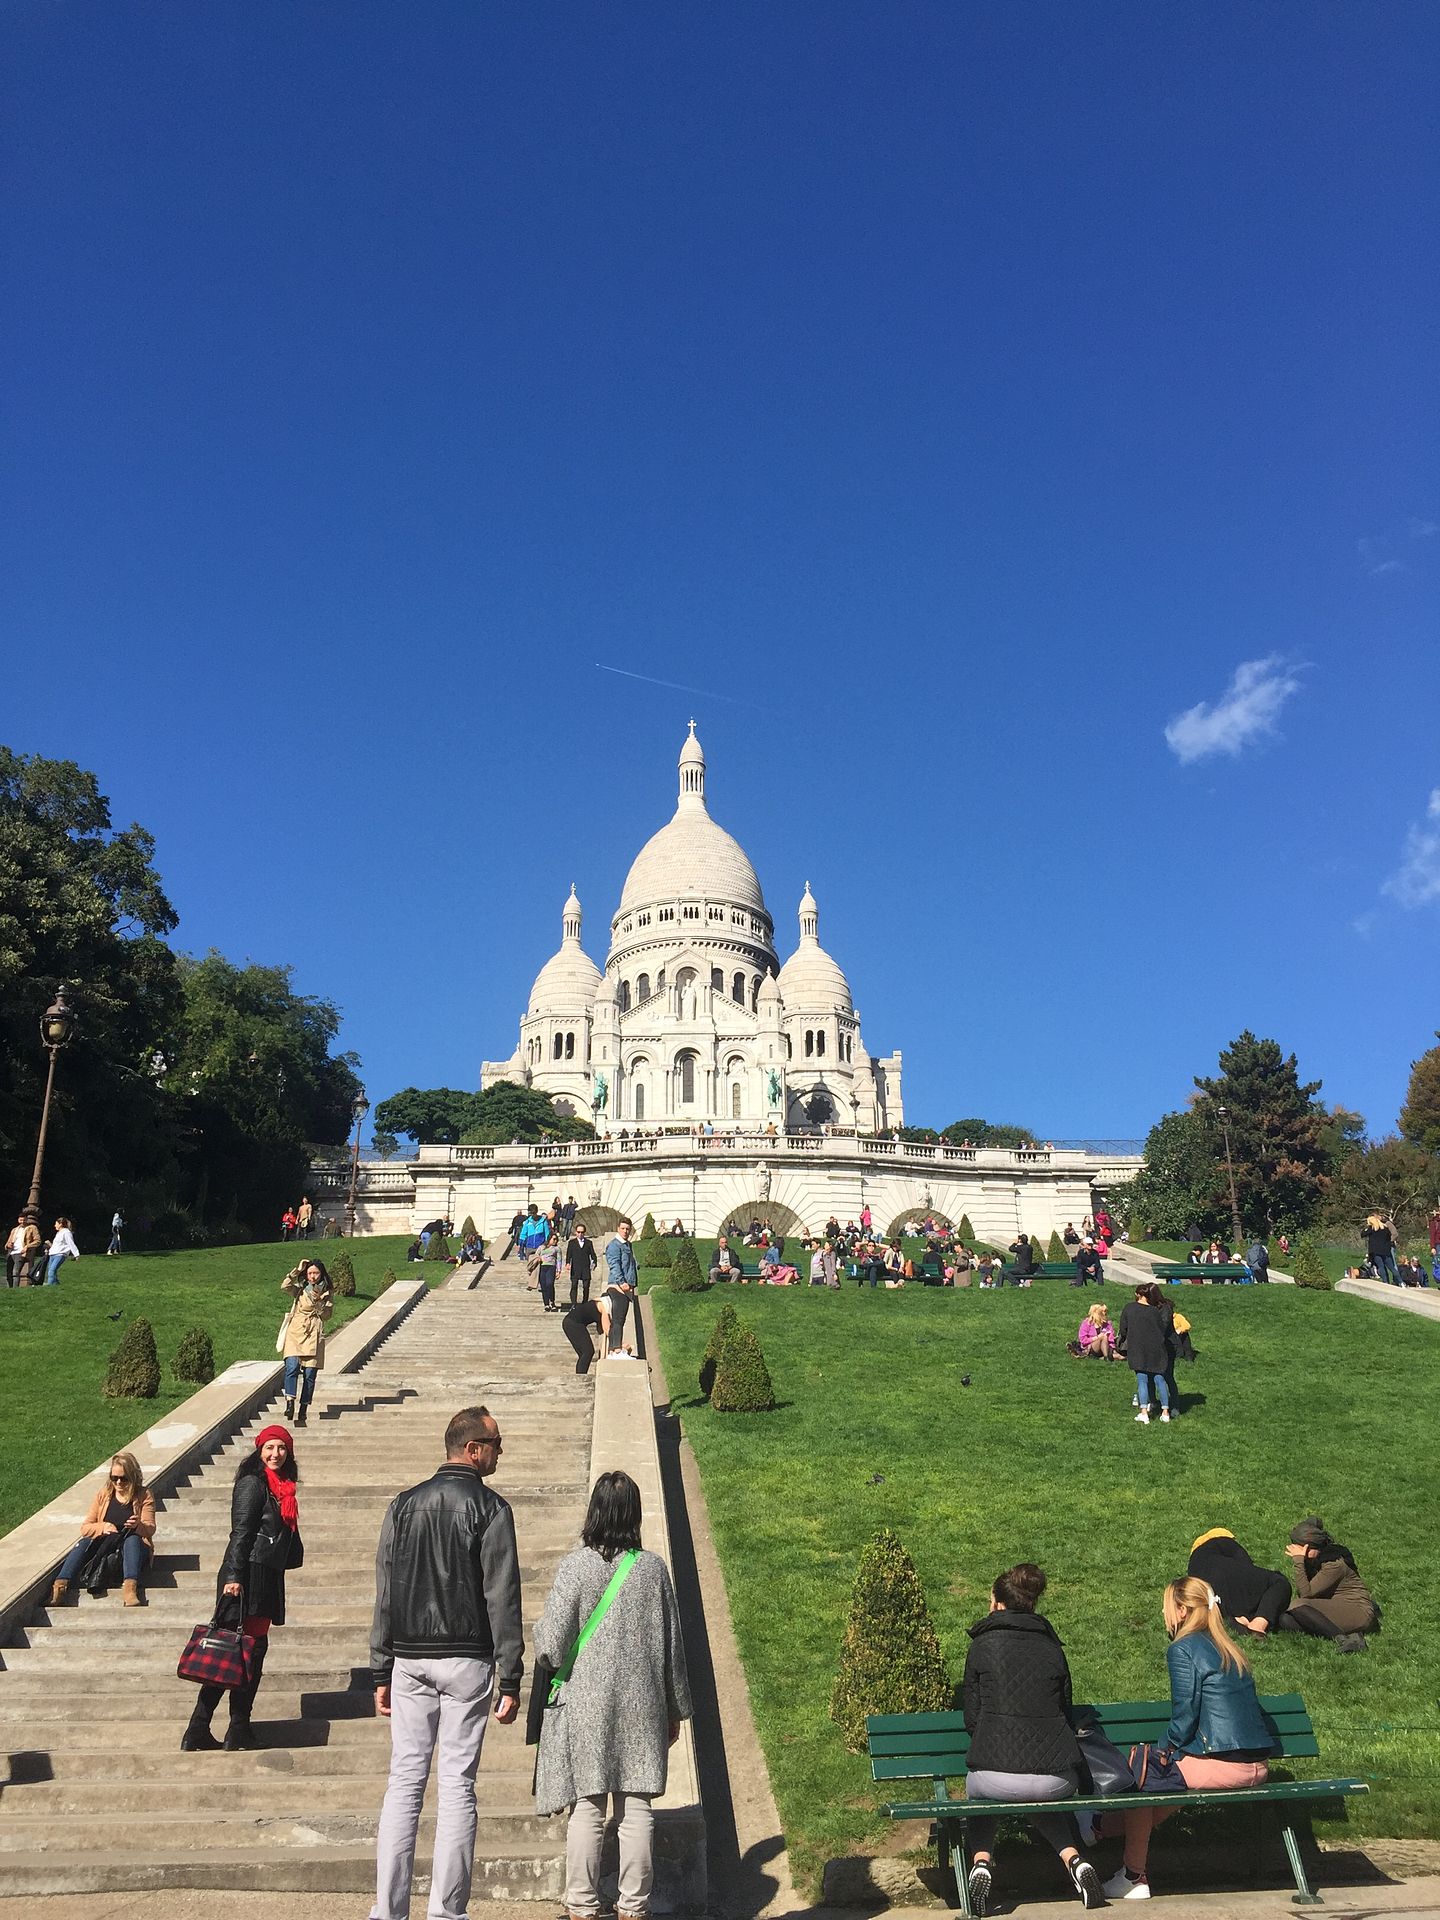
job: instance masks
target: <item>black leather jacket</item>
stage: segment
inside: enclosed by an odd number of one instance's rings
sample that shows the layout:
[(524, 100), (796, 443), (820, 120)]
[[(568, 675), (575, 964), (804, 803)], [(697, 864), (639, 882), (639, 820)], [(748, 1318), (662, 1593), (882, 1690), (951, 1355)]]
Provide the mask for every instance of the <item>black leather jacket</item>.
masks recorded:
[(371, 1673), (378, 1685), (389, 1683), (395, 1658), (474, 1658), (494, 1661), (497, 1695), (518, 1695), (524, 1668), (519, 1567), (511, 1508), (464, 1462), (447, 1462), (427, 1481), (397, 1496), (386, 1513), (377, 1550), (376, 1600), (371, 1639)]

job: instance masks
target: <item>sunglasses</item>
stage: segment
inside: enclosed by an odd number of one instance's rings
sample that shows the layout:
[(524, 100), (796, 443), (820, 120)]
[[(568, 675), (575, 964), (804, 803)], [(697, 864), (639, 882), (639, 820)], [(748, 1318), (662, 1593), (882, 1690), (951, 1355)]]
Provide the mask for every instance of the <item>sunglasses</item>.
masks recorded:
[(128, 1476), (124, 1474), (119, 1474), (111, 1473), (109, 1479), (111, 1484), (122, 1484), (126, 1483)]

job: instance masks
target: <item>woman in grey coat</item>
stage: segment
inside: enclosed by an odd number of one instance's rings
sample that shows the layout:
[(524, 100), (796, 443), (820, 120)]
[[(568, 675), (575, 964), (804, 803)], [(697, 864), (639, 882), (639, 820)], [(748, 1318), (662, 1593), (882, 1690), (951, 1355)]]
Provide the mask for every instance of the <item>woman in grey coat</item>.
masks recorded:
[(592, 1492), (579, 1549), (562, 1559), (535, 1635), (535, 1657), (558, 1669), (610, 1583), (620, 1556), (632, 1550), (638, 1555), (614, 1599), (543, 1720), (537, 1764), (537, 1811), (543, 1815), (567, 1809), (567, 1909), (578, 1920), (600, 1913), (599, 1869), (608, 1798), (613, 1798), (619, 1842), (618, 1920), (639, 1920), (648, 1913), (653, 1876), (653, 1799), (665, 1790), (669, 1749), (692, 1710), (676, 1599), (668, 1570), (660, 1557), (640, 1549), (642, 1515), (639, 1489), (627, 1473), (601, 1474)]

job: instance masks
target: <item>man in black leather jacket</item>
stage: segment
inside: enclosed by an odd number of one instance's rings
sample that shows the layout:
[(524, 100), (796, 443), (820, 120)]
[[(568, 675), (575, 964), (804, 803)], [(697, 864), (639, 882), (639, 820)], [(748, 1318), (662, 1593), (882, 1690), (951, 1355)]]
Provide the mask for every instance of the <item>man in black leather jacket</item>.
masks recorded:
[(409, 1912), (416, 1834), (437, 1736), (438, 1813), (432, 1873), (432, 1909), (459, 1914), (467, 1911), (476, 1836), (475, 1776), (488, 1717), (507, 1724), (516, 1718), (523, 1665), (520, 1578), (512, 1512), (507, 1502), (483, 1483), (497, 1465), (502, 1443), (497, 1424), (484, 1406), (457, 1412), (445, 1430), (446, 1463), (428, 1480), (398, 1496), (386, 1512), (378, 1545), (371, 1660), (378, 1714), (391, 1719), (392, 1760), (377, 1842), (377, 1896), (371, 1920), (405, 1920)]

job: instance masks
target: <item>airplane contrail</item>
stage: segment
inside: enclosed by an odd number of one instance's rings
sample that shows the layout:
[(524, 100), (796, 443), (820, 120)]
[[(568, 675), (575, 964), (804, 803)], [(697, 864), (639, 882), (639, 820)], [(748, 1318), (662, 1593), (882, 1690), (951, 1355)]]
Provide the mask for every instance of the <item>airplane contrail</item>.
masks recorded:
[(625, 677), (670, 690), (684, 691), (708, 699), (718, 700), (733, 704), (748, 704), (733, 697), (664, 680), (622, 669), (596, 661), (595, 666), (598, 670)]

